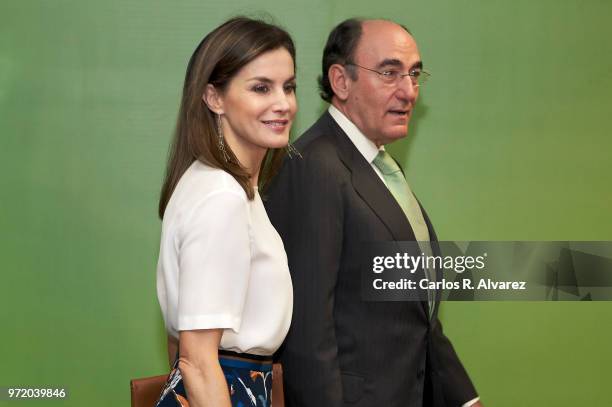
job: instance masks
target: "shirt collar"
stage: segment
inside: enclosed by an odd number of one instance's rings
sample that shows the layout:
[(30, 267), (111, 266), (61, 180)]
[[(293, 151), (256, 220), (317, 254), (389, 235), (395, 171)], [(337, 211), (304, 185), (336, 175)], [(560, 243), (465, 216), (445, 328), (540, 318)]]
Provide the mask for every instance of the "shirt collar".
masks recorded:
[(384, 146), (378, 148), (374, 142), (369, 139), (358, 129), (356, 125), (349, 120), (345, 115), (332, 105), (330, 104), (328, 111), (334, 120), (346, 134), (351, 141), (370, 165), (380, 150), (384, 150)]

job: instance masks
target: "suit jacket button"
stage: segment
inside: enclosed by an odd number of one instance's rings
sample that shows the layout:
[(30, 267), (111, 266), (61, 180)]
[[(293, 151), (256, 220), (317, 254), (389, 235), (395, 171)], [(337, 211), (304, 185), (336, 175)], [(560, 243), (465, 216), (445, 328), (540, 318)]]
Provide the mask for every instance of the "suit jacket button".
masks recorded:
[(425, 372), (424, 369), (419, 369), (417, 373), (417, 378), (420, 379), (423, 377)]

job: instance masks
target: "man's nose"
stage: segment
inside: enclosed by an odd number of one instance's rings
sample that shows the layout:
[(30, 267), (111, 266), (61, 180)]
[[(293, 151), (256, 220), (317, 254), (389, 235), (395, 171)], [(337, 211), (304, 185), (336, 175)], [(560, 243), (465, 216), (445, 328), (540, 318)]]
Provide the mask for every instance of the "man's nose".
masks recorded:
[(400, 79), (398, 85), (396, 95), (399, 98), (409, 103), (414, 103), (418, 97), (419, 87), (419, 83), (413, 83), (411, 76), (407, 76)]

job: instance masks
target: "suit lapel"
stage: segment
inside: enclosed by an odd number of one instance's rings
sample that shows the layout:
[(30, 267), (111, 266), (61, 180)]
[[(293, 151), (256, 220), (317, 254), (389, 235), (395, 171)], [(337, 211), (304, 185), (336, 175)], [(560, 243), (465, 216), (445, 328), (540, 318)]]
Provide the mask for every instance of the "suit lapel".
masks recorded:
[(367, 161), (333, 119), (327, 111), (319, 120), (330, 130), (327, 134), (333, 135), (339, 157), (351, 173), (352, 184), (356, 191), (387, 228), (395, 241), (416, 241), (414, 233), (402, 209)]
[[(439, 243), (434, 229), (429, 217), (419, 201), (419, 205), (423, 214), (425, 221), (429, 231), (430, 237), (431, 246), (433, 255), (438, 256), (442, 255)], [(442, 290), (434, 290), (434, 308), (431, 317), (434, 321), (437, 317), (440, 301), (440, 295)], [(442, 281), (443, 277), (443, 273), (442, 270), (436, 267), (435, 271), (436, 277), (436, 281)]]

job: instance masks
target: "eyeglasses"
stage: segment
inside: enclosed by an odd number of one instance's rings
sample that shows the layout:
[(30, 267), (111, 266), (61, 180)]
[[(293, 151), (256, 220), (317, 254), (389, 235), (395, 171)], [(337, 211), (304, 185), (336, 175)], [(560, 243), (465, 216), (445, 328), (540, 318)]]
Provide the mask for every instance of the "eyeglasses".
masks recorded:
[(411, 82), (414, 87), (418, 87), (424, 83), (431, 75), (430, 73), (421, 69), (414, 69), (406, 73), (403, 73), (397, 70), (391, 69), (380, 71), (362, 66), (354, 63), (347, 63), (346, 65), (356, 66), (365, 70), (373, 72), (377, 74), (382, 80), (386, 84), (393, 85), (397, 85), (400, 81), (402, 79), (407, 76), (410, 77)]

